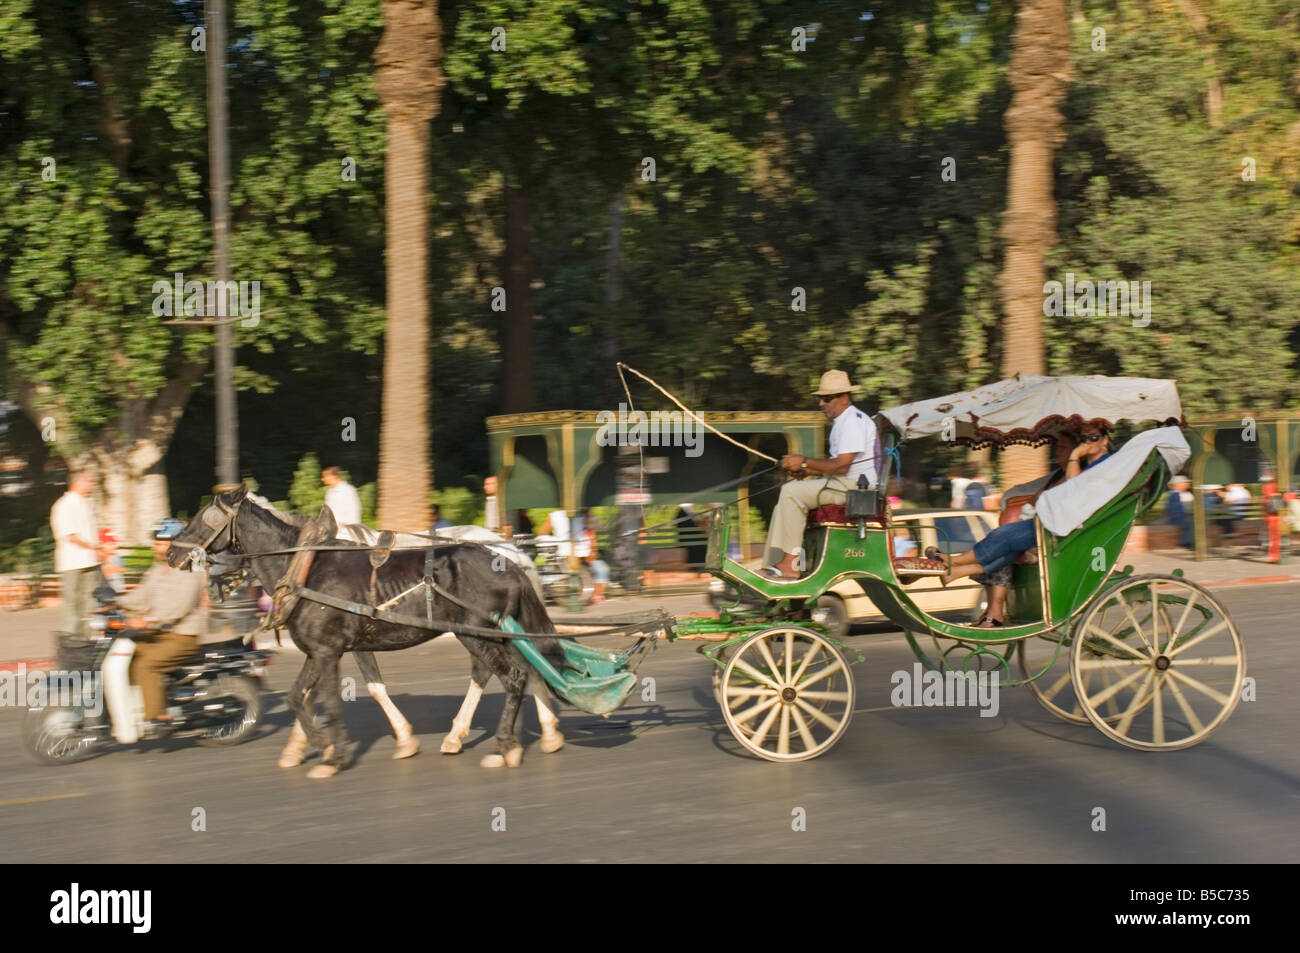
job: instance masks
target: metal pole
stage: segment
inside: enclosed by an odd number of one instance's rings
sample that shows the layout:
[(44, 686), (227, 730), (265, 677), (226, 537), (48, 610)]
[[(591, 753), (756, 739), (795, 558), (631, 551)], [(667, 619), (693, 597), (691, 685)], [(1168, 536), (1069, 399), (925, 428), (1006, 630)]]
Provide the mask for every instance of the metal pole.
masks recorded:
[[(228, 239), (228, 221), (229, 168), (225, 63), (227, 47), (224, 0), (205, 0), (207, 93), (214, 262), (219, 288), (226, 289), (230, 277)], [(216, 480), (218, 485), (236, 484), (239, 480), (237, 410), (233, 379), (233, 328), (228, 319), (234, 309), (228, 303), (225, 317), (218, 317), (214, 359), (214, 383), (216, 399)]]

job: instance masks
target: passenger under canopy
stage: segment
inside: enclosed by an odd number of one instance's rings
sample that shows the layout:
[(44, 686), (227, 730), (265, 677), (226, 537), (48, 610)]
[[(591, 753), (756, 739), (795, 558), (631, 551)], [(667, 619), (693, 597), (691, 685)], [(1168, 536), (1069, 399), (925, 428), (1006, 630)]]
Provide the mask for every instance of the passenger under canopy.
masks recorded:
[(974, 447), (1047, 444), (1061, 429), (1077, 429), (1087, 422), (1112, 427), (1121, 420), (1146, 421), (1186, 425), (1174, 380), (1102, 376), (1098, 375), (1058, 377), (1019, 375), (981, 387), (883, 410), (879, 414), (906, 440), (935, 435)]

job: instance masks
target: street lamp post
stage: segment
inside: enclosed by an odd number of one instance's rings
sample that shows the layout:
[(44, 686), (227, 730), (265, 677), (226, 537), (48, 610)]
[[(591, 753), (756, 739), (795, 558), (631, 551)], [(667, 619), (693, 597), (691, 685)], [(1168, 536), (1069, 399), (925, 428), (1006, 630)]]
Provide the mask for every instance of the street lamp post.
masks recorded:
[[(227, 49), (224, 0), (205, 0), (207, 95), (210, 167), (210, 190), (215, 272), (219, 288), (228, 295), (230, 273), (228, 239), (229, 215), (229, 167), (225, 57)], [(227, 306), (215, 324), (214, 384), (216, 400), (216, 456), (215, 477), (218, 485), (234, 485), (239, 480), (237, 407), (233, 379), (233, 309)]]

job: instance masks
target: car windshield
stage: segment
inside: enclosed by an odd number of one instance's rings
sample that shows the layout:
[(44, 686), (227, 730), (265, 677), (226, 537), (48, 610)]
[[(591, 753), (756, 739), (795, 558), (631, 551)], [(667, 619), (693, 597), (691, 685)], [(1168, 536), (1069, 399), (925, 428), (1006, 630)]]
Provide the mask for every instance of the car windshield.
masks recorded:
[(974, 545), (976, 541), (972, 532), (968, 518), (964, 516), (936, 517), (934, 522), (938, 537), (938, 547), (941, 552), (947, 554), (956, 554), (970, 550)]

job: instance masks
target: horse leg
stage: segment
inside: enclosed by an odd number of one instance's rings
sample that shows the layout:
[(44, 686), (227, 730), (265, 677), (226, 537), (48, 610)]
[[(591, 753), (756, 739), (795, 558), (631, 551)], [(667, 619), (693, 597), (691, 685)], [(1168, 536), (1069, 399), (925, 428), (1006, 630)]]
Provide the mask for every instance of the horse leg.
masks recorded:
[(338, 772), (343, 761), (346, 742), (346, 735), (343, 722), (339, 677), (339, 655), (325, 656), (320, 660), (318, 688), (324, 711), (323, 728), (329, 737), (328, 744), (323, 748), (321, 763), (311, 769), (307, 776), (312, 779), (321, 779), (331, 777)]
[(540, 748), (543, 753), (554, 753), (564, 746), (565, 740), (558, 728), (559, 720), (550, 707), (550, 700), (546, 685), (539, 675), (531, 674), (529, 678), (529, 689), (534, 697), (542, 733)]
[(518, 767), (522, 761), (523, 748), (518, 739), (518, 722), (527, 681), (527, 676), (522, 670), (511, 665), (509, 671), (496, 673), (508, 693), (498, 726), (497, 737), (499, 753), (485, 756), (481, 762), (481, 766), (493, 768), (503, 766)]
[(388, 696), (374, 653), (370, 652), (356, 651), (353, 655), (371, 696), (377, 701), (389, 720), (394, 732), (397, 743), (397, 749), (393, 756), (394, 760), (414, 756), (419, 750), (419, 742), (413, 736), (412, 727)]
[(559, 720), (548, 706), (548, 701), (543, 693), (535, 693), (534, 697), (542, 732), (542, 739), (540, 743), (540, 748), (543, 753), (553, 753), (563, 748), (565, 741), (563, 734), (558, 730)]
[(278, 764), (284, 768), (297, 766), (304, 760), (308, 746), (309, 735), (314, 736), (318, 745), (323, 741), (314, 724), (314, 701), (312, 694), (318, 678), (318, 669), (313, 658), (308, 656), (285, 701), (294, 718), (290, 738), (282, 752)]
[(461, 707), (453, 721), (451, 729), (442, 742), (440, 750), (442, 754), (455, 754), (460, 753), (464, 741), (470, 730), (472, 720), (486, 685), (491, 676), (491, 671), (486, 664), (476, 658), (472, 658), (471, 668), (470, 685)]

